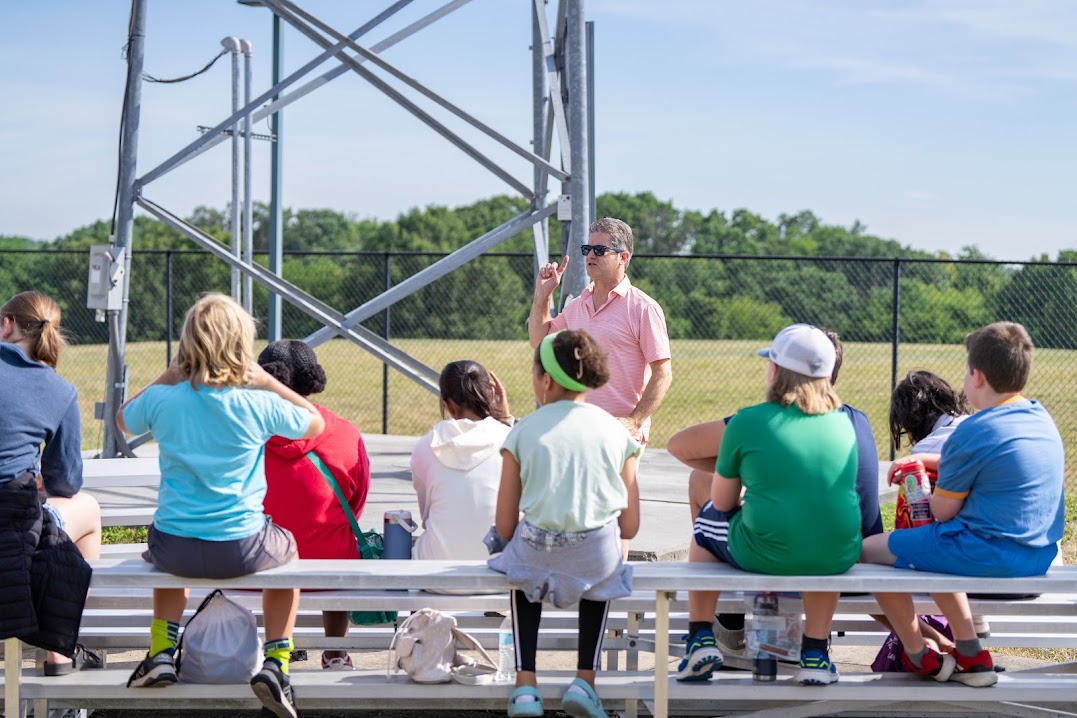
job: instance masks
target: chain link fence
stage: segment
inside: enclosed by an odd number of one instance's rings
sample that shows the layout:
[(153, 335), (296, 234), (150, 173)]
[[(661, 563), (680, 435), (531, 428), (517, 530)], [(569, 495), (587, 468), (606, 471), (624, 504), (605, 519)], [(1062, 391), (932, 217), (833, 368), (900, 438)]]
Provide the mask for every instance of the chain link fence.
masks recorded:
[[(887, 408), (891, 386), (913, 368), (934, 371), (960, 390), (965, 367), (961, 340), (969, 331), (996, 320), (1020, 321), (1029, 329), (1037, 348), (1032, 378), (1024, 394), (1041, 401), (1052, 413), (1068, 450), (1077, 448), (1077, 397), (1072, 376), (1077, 369), (1077, 266), (1073, 263), (1010, 263), (887, 258), (638, 255), (629, 266), (631, 280), (663, 305), (672, 341), (674, 382), (652, 428), (652, 446), (663, 447), (671, 434), (693, 423), (724, 417), (763, 398), (765, 365), (755, 354), (783, 326), (798, 321), (827, 326), (842, 335), (846, 356), (836, 387), (844, 401), (866, 412), (872, 424), (880, 458), (891, 458)], [(436, 370), (455, 359), (476, 359), (504, 380), (516, 414), (526, 414), (534, 404), (530, 386), (532, 352), (526, 340), (526, 321), (532, 297), (533, 258), (528, 254), (488, 254), (471, 262), (362, 323)], [(154, 379), (171, 358), (186, 309), (203, 291), (230, 291), (229, 267), (199, 251), (147, 250), (133, 254), (126, 358), (132, 392)], [(0, 251), (0, 289), (5, 297), (32, 286), (57, 298), (64, 311), (64, 325), (73, 343), (59, 370), (79, 388), (84, 417), (83, 444), (88, 450), (101, 446), (103, 424), (93, 418), (95, 402), (103, 402), (107, 333), (85, 306), (87, 259), (85, 251)], [(440, 418), (437, 398), (384, 366), (349, 341), (336, 339), (317, 349), (329, 379), (326, 392), (316, 398), (369, 432), (420, 435)], [(444, 257), (443, 253), (311, 252), (285, 255), (284, 278), (340, 310), (348, 311)], [(284, 337), (303, 339), (321, 326), (285, 302), (281, 324)], [(253, 298), (254, 315), (265, 318), (268, 293), (256, 285)], [(1067, 483), (1072, 485), (1077, 476), (1067, 468)]]

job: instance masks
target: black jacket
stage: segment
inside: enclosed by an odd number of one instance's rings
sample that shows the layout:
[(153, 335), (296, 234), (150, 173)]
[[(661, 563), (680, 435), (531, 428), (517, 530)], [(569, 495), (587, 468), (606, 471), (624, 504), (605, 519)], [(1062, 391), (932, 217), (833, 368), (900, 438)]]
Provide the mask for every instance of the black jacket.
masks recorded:
[(55, 523), (49, 513), (41, 509), (41, 501), (33, 474), (27, 473), (0, 486), (0, 639), (16, 637), (34, 646), (71, 656), (74, 651), (92, 571), (72, 541)]

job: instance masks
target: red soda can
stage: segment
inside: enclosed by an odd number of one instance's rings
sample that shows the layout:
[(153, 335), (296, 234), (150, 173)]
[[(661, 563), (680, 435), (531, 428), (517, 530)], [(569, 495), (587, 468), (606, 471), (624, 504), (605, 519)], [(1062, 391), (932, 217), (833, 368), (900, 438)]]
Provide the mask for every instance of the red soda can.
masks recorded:
[(920, 459), (905, 460), (898, 464), (895, 473), (899, 481), (898, 485), (899, 497), (903, 497), (908, 510), (909, 527), (913, 528), (929, 524), (934, 521), (930, 505), (932, 486), (928, 473)]

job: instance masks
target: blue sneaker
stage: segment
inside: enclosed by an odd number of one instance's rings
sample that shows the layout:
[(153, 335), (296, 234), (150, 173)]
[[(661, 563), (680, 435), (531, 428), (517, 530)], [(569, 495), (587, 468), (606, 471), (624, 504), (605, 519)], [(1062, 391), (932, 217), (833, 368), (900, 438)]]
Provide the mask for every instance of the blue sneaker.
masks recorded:
[(712, 631), (708, 629), (704, 629), (687, 641), (684, 658), (680, 662), (675, 676), (677, 680), (682, 682), (705, 681), (709, 680), (715, 670), (719, 669), (723, 663), (723, 657)]
[(606, 718), (607, 714), (603, 708), (602, 703), (592, 687), (587, 682), (580, 678), (576, 678), (562, 697), (562, 710), (569, 716), (573, 718)]
[(837, 667), (831, 660), (827, 652), (816, 649), (802, 651), (796, 680), (803, 685), (825, 685), (837, 682), (839, 678)]
[[(528, 686), (522, 686), (516, 688), (510, 696), (507, 708), (507, 715), (511, 718), (540, 718), (545, 714), (541, 696), (535, 688)], [(534, 700), (522, 701), (517, 701), (521, 696), (529, 696)]]

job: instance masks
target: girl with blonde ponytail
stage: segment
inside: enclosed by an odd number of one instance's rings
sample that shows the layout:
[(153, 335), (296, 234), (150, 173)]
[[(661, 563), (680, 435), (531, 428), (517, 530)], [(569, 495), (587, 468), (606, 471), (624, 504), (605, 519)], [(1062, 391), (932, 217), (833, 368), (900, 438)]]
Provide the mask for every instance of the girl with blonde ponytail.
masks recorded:
[[(40, 529), (22, 527), (18, 517), (0, 522), (4, 527), (0, 541), (21, 540), (21, 529), (44, 536), (54, 527), (69, 537), (84, 559), (100, 558), (101, 532), (100, 508), (95, 498), (82, 492), (81, 423), (76, 389), (55, 372), (65, 342), (61, 329), (61, 310), (54, 300), (40, 292), (27, 291), (10, 298), (0, 309), (0, 401), (5, 408), (0, 417), (0, 508), (5, 518), (23, 503), (39, 505), (44, 512)], [(82, 668), (102, 666), (100, 659), (74, 642), (76, 636), (71, 635), (70, 649), (49, 652), (45, 664), (45, 675), (60, 675)], [(45, 501), (40, 504), (39, 488)]]

